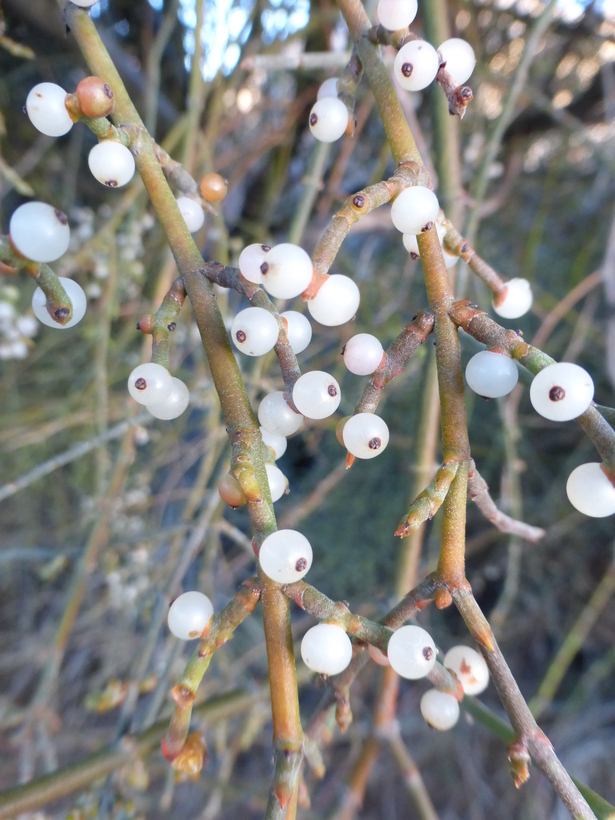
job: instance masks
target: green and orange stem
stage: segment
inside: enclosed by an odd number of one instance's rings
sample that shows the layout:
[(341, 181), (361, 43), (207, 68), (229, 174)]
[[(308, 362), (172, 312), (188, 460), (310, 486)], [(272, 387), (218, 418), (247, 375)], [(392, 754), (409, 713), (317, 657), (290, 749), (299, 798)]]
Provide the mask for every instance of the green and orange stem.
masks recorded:
[(169, 369), (169, 342), (170, 334), (175, 331), (177, 318), (185, 300), (186, 292), (182, 278), (178, 277), (172, 284), (169, 290), (165, 295), (161, 304), (155, 315), (145, 315), (137, 324), (137, 330), (152, 336), (152, 362), (159, 364)]

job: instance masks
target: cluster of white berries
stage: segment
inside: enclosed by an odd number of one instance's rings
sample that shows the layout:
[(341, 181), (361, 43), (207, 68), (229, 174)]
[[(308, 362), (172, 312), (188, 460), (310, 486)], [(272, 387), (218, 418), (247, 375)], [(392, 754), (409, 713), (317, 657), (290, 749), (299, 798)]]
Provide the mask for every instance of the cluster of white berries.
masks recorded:
[(156, 418), (163, 420), (170, 420), (179, 417), (188, 407), (190, 396), (187, 386), (179, 379), (172, 377), (166, 368), (156, 363), (144, 363), (133, 370), (128, 379), (128, 389), (132, 398), (140, 404), (144, 405), (150, 414)]
[(0, 296), (0, 360), (18, 360), (27, 358), (29, 349), (28, 340), (36, 335), (39, 326), (38, 322), (34, 317), (26, 315), (19, 315), (12, 303), (14, 290), (15, 301), (20, 293), (10, 286), (2, 289)]
[[(476, 64), (476, 57), (470, 44), (459, 38), (451, 38), (440, 45), (437, 50), (427, 41), (420, 39), (414, 39), (408, 42), (399, 49), (394, 62), (394, 74), (400, 86), (406, 90), (415, 92), (423, 90), (434, 81), (441, 65), (445, 66), (455, 85), (461, 86), (470, 78)], [(387, 0), (381, 0), (379, 7), (387, 3)], [(388, 0), (389, 4), (396, 0)]]

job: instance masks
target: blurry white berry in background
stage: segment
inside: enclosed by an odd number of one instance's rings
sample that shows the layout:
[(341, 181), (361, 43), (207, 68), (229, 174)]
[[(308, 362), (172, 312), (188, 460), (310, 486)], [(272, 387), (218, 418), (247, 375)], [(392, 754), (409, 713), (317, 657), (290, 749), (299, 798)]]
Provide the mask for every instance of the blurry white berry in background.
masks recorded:
[(494, 297), (493, 304), (493, 309), (499, 316), (509, 319), (519, 318), (530, 310), (533, 300), (533, 296), (530, 284), (528, 280), (521, 278), (516, 278), (509, 280), (506, 284), (506, 289), (503, 296)]
[(265, 465), (272, 501), (274, 502), (278, 501), (286, 492), (288, 485), (288, 481), (286, 477), (276, 465), (267, 464)]
[[(46, 296), (40, 287), (35, 290), (31, 302), (33, 311), (36, 317), (39, 321), (47, 326), (58, 329), (65, 329), (70, 328), (80, 322), (85, 314), (87, 305), (86, 295), (80, 285), (73, 280), (63, 277), (59, 277), (59, 281), (63, 287), (72, 304), (72, 310), (73, 314), (71, 320), (64, 325), (60, 324), (53, 319), (48, 312), (46, 306)], [(30, 318), (28, 317), (21, 317), (24, 319)]]
[(346, 343), (342, 351), (345, 364), (349, 371), (359, 376), (369, 375), (374, 372), (381, 362), (384, 351), (381, 343), (375, 336), (366, 333), (362, 333), (354, 336)]
[(576, 364), (562, 362), (553, 364), (540, 371), (534, 378), (530, 387), (530, 400), (536, 412), (549, 420), (562, 422), (574, 419), (581, 415), (590, 407), (594, 394), (594, 383), (589, 373)]
[(113, 188), (124, 186), (131, 180), (135, 172), (135, 163), (133, 155), (128, 148), (119, 142), (111, 140), (101, 141), (91, 149), (88, 158), (88, 164), (94, 177), (105, 186)]
[(518, 382), (518, 370), (514, 361), (505, 355), (484, 350), (472, 356), (466, 367), (465, 375), (468, 386), (480, 396), (487, 398), (496, 398), (504, 396), (510, 393)]
[(240, 272), (245, 279), (255, 284), (262, 284), (262, 273), (261, 266), (266, 262), (268, 253), (271, 249), (270, 246), (256, 243), (246, 246), (240, 255), (238, 265)]
[(324, 81), (320, 87), (317, 96), (317, 100), (330, 97), (337, 97), (338, 91), (337, 84), (338, 86), (338, 77), (333, 77)]
[(402, 191), (392, 204), (391, 213), (392, 222), (396, 229), (405, 234), (420, 234), (430, 223), (434, 223), (438, 216), (440, 206), (436, 195), (426, 187), (420, 186), (413, 186)]
[(588, 516), (599, 518), (610, 516), (615, 513), (615, 488), (610, 480), (601, 468), (600, 464), (596, 462), (583, 464), (574, 469), (567, 480), (566, 491), (571, 504), (580, 512)]
[(379, 0), (377, 11), (378, 18), (381, 25), (386, 29), (392, 31), (396, 31), (408, 27), (414, 20), (417, 14), (418, 8), (417, 0)]
[(299, 580), (305, 576), (312, 565), (313, 555), (311, 546), (307, 538), (298, 531), (288, 529), (275, 531), (264, 540), (259, 553), (259, 563), (264, 573), (278, 583), (292, 583)]
[(459, 257), (449, 252), (444, 246), (444, 238), (447, 232), (447, 228), (438, 222), (436, 224), (436, 228), (440, 242), (442, 247), (444, 260), (446, 269), (449, 269), (455, 266), (459, 260)]
[(277, 321), (272, 314), (263, 308), (257, 307), (250, 307), (239, 312), (235, 317), (231, 327), (231, 338), (237, 349), (250, 356), (261, 356), (273, 349), (277, 341), (279, 330)]
[(32, 201), (19, 206), (12, 214), (9, 224), (9, 233), (11, 241), (20, 254), (33, 261), (47, 263), (55, 261), (63, 255), (68, 248), (70, 240), (70, 230), (67, 218), (65, 214), (47, 203)]
[(168, 625), (171, 632), (180, 639), (188, 640), (200, 637), (205, 627), (214, 613), (213, 604), (207, 596), (197, 591), (191, 591), (182, 594), (172, 603), (168, 613)]
[[(15, 325), (18, 331), (25, 337), (35, 337), (38, 331), (39, 324), (36, 318), (31, 316), (19, 316), (15, 321)], [(74, 315), (74, 307), (73, 309), (73, 317)]]
[(300, 295), (307, 288), (311, 281), (313, 273), (313, 268), (311, 258), (301, 247), (288, 243), (283, 243), (272, 248), (267, 254), (267, 258), (261, 267), (262, 279), (262, 285), (269, 294), (277, 298), (290, 299)]
[(341, 400), (341, 391), (338, 382), (328, 373), (321, 371), (313, 371), (304, 374), (298, 379), (293, 388), (293, 401), (299, 412), (308, 418), (315, 419), (321, 419), (331, 416), (336, 410)]
[(312, 317), (321, 324), (327, 326), (338, 326), (349, 321), (356, 315), (360, 302), (360, 292), (358, 286), (348, 277), (338, 274), (333, 274), (328, 277), (313, 299), (307, 301), (307, 307)]
[(443, 661), (444, 667), (454, 672), (461, 683), (465, 695), (477, 695), (481, 693), (487, 688), (489, 681), (489, 672), (486, 662), (481, 654), (472, 648), (462, 645), (457, 645), (448, 650)]
[(468, 80), (472, 73), (476, 64), (476, 58), (472, 46), (465, 40), (458, 38), (452, 38), (442, 43), (437, 50), (442, 62), (446, 63), (445, 68), (450, 75), (453, 81), (457, 86), (461, 86)]
[(317, 100), (311, 110), (309, 117), (309, 126), (314, 137), (321, 142), (330, 143), (340, 139), (348, 127), (349, 116), (347, 107), (338, 97), (328, 96)]
[(350, 454), (361, 459), (371, 459), (382, 453), (387, 446), (389, 439), (389, 430), (385, 421), (380, 417), (372, 413), (360, 413), (351, 417), (345, 424), (342, 431), (343, 442)]
[(258, 418), (260, 423), (267, 432), (277, 436), (289, 436), (296, 432), (300, 427), (303, 421), (303, 416), (293, 411), (285, 400), (283, 392), (277, 391), (265, 396), (260, 403), (258, 411)]
[(276, 460), (280, 458), (286, 451), (287, 447), (287, 440), (285, 436), (271, 434), (261, 426), (260, 430), (263, 442), (274, 451)]
[(309, 669), (320, 674), (335, 675), (343, 671), (348, 665), (352, 657), (352, 644), (346, 632), (338, 625), (321, 623), (313, 627), (306, 632), (301, 644), (301, 652), (304, 662)]
[(431, 636), (423, 628), (413, 625), (403, 626), (392, 634), (387, 647), (387, 655), (392, 668), (402, 677), (409, 679), (418, 679), (426, 676), (436, 663), (436, 648)]
[(302, 352), (308, 347), (312, 337), (312, 328), (310, 323), (305, 315), (296, 311), (287, 311), (281, 314), (281, 317), (286, 320), (287, 326), (287, 333), (290, 345), (295, 354)]
[(423, 40), (412, 40), (404, 45), (398, 52), (394, 61), (394, 68), (395, 78), (403, 89), (411, 91), (418, 91), (424, 89), (435, 79), (439, 66), (439, 60), (436, 50), (427, 42)]
[(191, 198), (184, 196), (177, 198), (177, 203), (183, 218), (190, 232), (195, 233), (203, 226), (205, 219), (205, 215), (201, 206)]
[(426, 722), (433, 728), (440, 731), (446, 731), (451, 729), (458, 721), (460, 710), (458, 701), (452, 695), (439, 691), (436, 689), (431, 689), (424, 693), (420, 702), (420, 706), (421, 712)]
[(128, 387), (130, 394), (139, 404), (145, 405), (162, 403), (168, 398), (173, 387), (173, 379), (167, 369), (157, 363), (145, 363), (136, 367), (129, 376)]
[(84, 8), (88, 8), (94, 5), (99, 0), (71, 0), (74, 4), (80, 7)]
[(33, 87), (28, 94), (26, 101), (26, 112), (31, 122), (38, 131), (50, 137), (58, 137), (64, 135), (72, 128), (73, 122), (69, 115), (65, 106), (66, 91), (58, 85), (50, 82), (43, 82)]
[(188, 406), (190, 399), (190, 394), (186, 385), (178, 378), (172, 377), (172, 386), (171, 391), (167, 398), (161, 402), (147, 405), (147, 409), (150, 414), (156, 418), (162, 420), (171, 420), (177, 418), (184, 413)]

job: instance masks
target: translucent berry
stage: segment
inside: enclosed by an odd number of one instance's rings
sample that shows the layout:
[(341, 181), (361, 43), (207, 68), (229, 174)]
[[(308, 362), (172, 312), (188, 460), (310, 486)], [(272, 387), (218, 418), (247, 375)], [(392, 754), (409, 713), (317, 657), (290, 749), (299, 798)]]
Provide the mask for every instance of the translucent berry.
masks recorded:
[(200, 637), (214, 613), (213, 605), (210, 599), (202, 593), (197, 591), (191, 591), (182, 594), (172, 603), (168, 613), (168, 625), (171, 632), (181, 640), (188, 640)]
[(391, 31), (395, 31), (409, 27), (416, 17), (418, 9), (418, 5), (417, 0), (379, 0), (377, 8), (377, 14), (381, 25), (386, 29)]
[(580, 512), (588, 516), (598, 518), (606, 517), (615, 513), (615, 488), (599, 463), (587, 463), (579, 466), (573, 470), (568, 479), (566, 487), (566, 491), (571, 504)]
[(319, 89), (317, 96), (318, 100), (329, 97), (337, 97), (338, 93), (338, 77), (332, 77), (323, 82)]
[(424, 186), (413, 186), (402, 191), (393, 203), (391, 210), (391, 216), (394, 227), (404, 234), (419, 234), (430, 227), (436, 221), (439, 211), (439, 203), (435, 193)]
[(89, 76), (80, 81), (76, 89), (75, 94), (79, 102), (80, 109), (85, 116), (93, 118), (107, 117), (113, 111), (114, 105), (114, 95), (111, 87), (100, 78), (95, 76)]
[(354, 336), (346, 343), (343, 349), (343, 354), (345, 365), (351, 373), (361, 376), (369, 375), (374, 372), (381, 362), (384, 351), (381, 343), (375, 336), (366, 333), (362, 333)]
[(235, 477), (229, 473), (222, 477), (217, 483), (217, 487), (220, 497), (227, 505), (233, 509), (240, 507), (246, 504), (246, 499), (239, 483)]
[(341, 391), (338, 382), (328, 373), (321, 371), (313, 371), (304, 374), (298, 379), (293, 388), (293, 400), (298, 410), (305, 416), (312, 419), (322, 419), (330, 416), (335, 412), (341, 400)]
[(594, 394), (594, 383), (589, 373), (579, 366), (571, 363), (555, 363), (541, 370), (534, 378), (530, 387), (530, 400), (536, 412), (548, 419), (561, 422), (574, 419), (581, 415), (590, 407)]
[(278, 436), (289, 436), (296, 432), (300, 427), (303, 421), (303, 416), (294, 412), (289, 406), (284, 397), (283, 393), (278, 391), (271, 393), (264, 397), (260, 404), (258, 411), (258, 416), (260, 423), (268, 433)]
[(88, 157), (88, 163), (93, 176), (100, 182), (108, 187), (114, 188), (126, 185), (132, 178), (135, 172), (135, 163), (133, 155), (128, 148), (119, 142), (111, 140), (105, 140), (92, 147)]
[(239, 257), (238, 266), (241, 274), (246, 280), (255, 284), (262, 284), (262, 268), (263, 264), (267, 263), (268, 254), (271, 249), (270, 246), (262, 244), (252, 244), (245, 247)]
[(528, 280), (521, 278), (516, 278), (509, 280), (506, 284), (506, 290), (494, 297), (493, 308), (496, 313), (504, 318), (511, 319), (519, 318), (530, 310), (533, 300), (533, 296), (530, 284)]
[(465, 375), (468, 386), (480, 396), (488, 398), (496, 398), (504, 396), (510, 393), (518, 382), (518, 370), (514, 361), (505, 355), (484, 350), (472, 356), (466, 367)]
[(313, 627), (306, 632), (301, 644), (301, 654), (304, 662), (308, 668), (317, 673), (328, 675), (336, 675), (343, 671), (349, 664), (352, 658), (352, 644), (346, 632), (338, 625), (321, 623)]
[(402, 677), (409, 679), (418, 679), (426, 676), (432, 669), (436, 661), (436, 648), (431, 636), (422, 628), (413, 625), (403, 626), (392, 634), (387, 647), (387, 655), (392, 668)]
[(349, 418), (343, 428), (342, 433), (343, 442), (349, 453), (360, 459), (372, 459), (384, 451), (388, 444), (389, 438), (389, 430), (385, 421), (380, 417), (372, 413), (359, 413)]
[(244, 353), (251, 356), (261, 356), (273, 349), (277, 341), (279, 330), (278, 324), (273, 314), (263, 308), (257, 307), (251, 307), (241, 311), (236, 315), (231, 327), (231, 337), (235, 346)]
[(430, 44), (423, 40), (412, 40), (404, 45), (397, 53), (394, 63), (394, 71), (396, 79), (402, 88), (411, 91), (418, 91), (427, 87), (435, 78), (439, 68), (439, 59), (436, 51)]
[(144, 363), (135, 368), (130, 375), (128, 381), (128, 389), (132, 397), (140, 404), (146, 405), (163, 403), (170, 395), (173, 385), (173, 379), (167, 369), (161, 365), (153, 363)]
[(81, 321), (86, 312), (87, 302), (85, 293), (79, 284), (73, 280), (63, 277), (59, 277), (59, 281), (63, 287), (72, 304), (72, 317), (69, 322), (63, 325), (55, 321), (51, 316), (47, 310), (46, 303), (46, 297), (41, 288), (37, 288), (34, 292), (31, 303), (33, 311), (38, 320), (47, 326), (58, 329), (66, 329), (74, 326)]
[(468, 80), (472, 73), (476, 64), (476, 59), (473, 48), (467, 41), (459, 38), (451, 38), (442, 43), (437, 50), (441, 60), (445, 65), (446, 70), (450, 75), (453, 81), (457, 86), (461, 86)]
[(305, 315), (296, 311), (287, 311), (281, 314), (281, 317), (286, 320), (287, 326), (287, 333), (290, 345), (295, 354), (303, 352), (308, 346), (312, 337), (312, 328), (310, 323)]
[(344, 134), (348, 125), (349, 117), (347, 106), (337, 97), (329, 96), (318, 99), (311, 110), (309, 117), (310, 130), (316, 139), (322, 142), (329, 143), (336, 141)]
[(50, 82), (43, 82), (33, 87), (28, 94), (26, 101), (26, 112), (31, 122), (38, 131), (50, 137), (58, 137), (64, 135), (72, 128), (73, 122), (69, 115), (65, 105), (66, 91), (58, 85)]
[(71, 0), (74, 4), (80, 7), (84, 8), (88, 8), (94, 5), (99, 0)]
[(472, 648), (462, 645), (457, 645), (448, 650), (443, 661), (444, 666), (455, 673), (462, 685), (465, 695), (477, 695), (481, 693), (487, 688), (489, 681), (489, 672), (486, 662), (481, 654)]
[(280, 458), (286, 451), (287, 447), (287, 440), (285, 436), (279, 435), (274, 435), (270, 433), (261, 426), (260, 429), (261, 434), (264, 444), (273, 450), (276, 460)]
[(62, 256), (68, 248), (70, 240), (70, 230), (67, 218), (65, 214), (52, 206), (43, 202), (33, 201), (19, 206), (12, 214), (9, 224), (9, 233), (11, 241), (18, 252), (27, 258), (37, 262), (53, 262)]
[(195, 233), (203, 226), (205, 219), (205, 215), (203, 209), (197, 202), (187, 196), (182, 196), (177, 199), (177, 203), (183, 218), (190, 232)]
[(418, 246), (417, 238), (415, 234), (404, 233), (402, 238), (404, 246), (407, 251), (412, 257), (414, 259), (420, 258), (420, 252)]
[(161, 402), (146, 405), (148, 412), (157, 419), (166, 420), (171, 420), (177, 418), (184, 413), (188, 406), (190, 398), (190, 394), (186, 385), (178, 378), (172, 377), (172, 386), (171, 391), (167, 398)]
[(321, 324), (327, 326), (337, 326), (348, 322), (356, 315), (360, 302), (360, 290), (351, 278), (339, 274), (330, 275), (318, 291), (315, 297), (307, 302), (308, 309), (312, 317)]
[(273, 580), (279, 583), (288, 584), (299, 580), (305, 576), (312, 565), (313, 555), (311, 545), (307, 538), (298, 531), (286, 529), (274, 532), (264, 540), (259, 553), (259, 563), (264, 573)]
[(272, 248), (268, 253), (265, 263), (261, 266), (262, 284), (266, 291), (274, 297), (284, 299), (290, 299), (300, 295), (310, 284), (313, 273), (313, 266), (310, 256), (299, 246), (287, 243), (283, 243)]
[(205, 200), (211, 202), (218, 202), (224, 199), (228, 190), (228, 184), (224, 178), (218, 173), (207, 173), (202, 179), (200, 183), (200, 192)]
[(275, 502), (279, 500), (286, 492), (288, 487), (288, 481), (286, 477), (276, 465), (266, 464), (265, 467), (267, 474), (272, 501)]
[(426, 722), (433, 728), (440, 731), (445, 731), (449, 730), (458, 722), (460, 711), (459, 704), (455, 697), (449, 694), (440, 691), (436, 689), (431, 689), (424, 693), (420, 702), (420, 706), (421, 712)]

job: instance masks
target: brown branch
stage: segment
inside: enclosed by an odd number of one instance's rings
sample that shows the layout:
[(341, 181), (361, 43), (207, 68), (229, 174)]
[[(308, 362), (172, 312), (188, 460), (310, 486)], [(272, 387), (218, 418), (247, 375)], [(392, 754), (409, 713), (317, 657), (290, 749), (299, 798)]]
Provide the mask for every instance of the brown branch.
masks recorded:
[(441, 63), (436, 77), (436, 81), (442, 88), (447, 98), (449, 113), (452, 116), (458, 116), (460, 120), (464, 117), (468, 104), (473, 100), (473, 91), (467, 86), (457, 86), (449, 73), (446, 69), (446, 63)]
[(406, 537), (414, 532), (426, 521), (432, 519), (444, 501), (459, 467), (459, 462), (449, 462), (438, 469), (437, 473), (434, 479), (419, 495), (413, 502), (408, 513), (402, 518), (395, 532), (395, 536)]
[(443, 242), (445, 249), (451, 253), (462, 258), (483, 283), (496, 295), (500, 294), (506, 287), (506, 282), (490, 265), (478, 255), (467, 239), (462, 236), (449, 220), (445, 219), (444, 224), (447, 230)]

